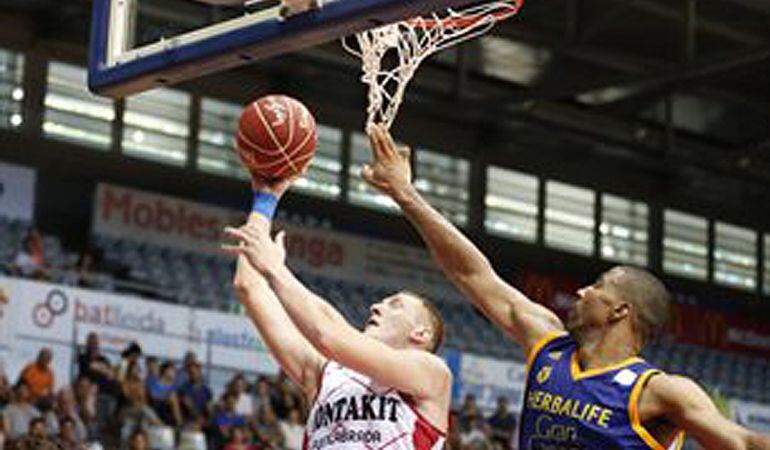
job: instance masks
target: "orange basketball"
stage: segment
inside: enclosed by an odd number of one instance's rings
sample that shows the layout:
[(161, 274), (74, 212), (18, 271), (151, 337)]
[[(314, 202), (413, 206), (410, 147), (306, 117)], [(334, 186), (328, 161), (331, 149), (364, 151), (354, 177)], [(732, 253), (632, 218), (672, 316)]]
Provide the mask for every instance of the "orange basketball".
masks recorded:
[(281, 95), (270, 95), (261, 98), (248, 105), (241, 116), (236, 141), (236, 149), (242, 162), (252, 175), (271, 181), (277, 181), (303, 172), (310, 163), (317, 145), (317, 132), (315, 119), (305, 106), (295, 99)]

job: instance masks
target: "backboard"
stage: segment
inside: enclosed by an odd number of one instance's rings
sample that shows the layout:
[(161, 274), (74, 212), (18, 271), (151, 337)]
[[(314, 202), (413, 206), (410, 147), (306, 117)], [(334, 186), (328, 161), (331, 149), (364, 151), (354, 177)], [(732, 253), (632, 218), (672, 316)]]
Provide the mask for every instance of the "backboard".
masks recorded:
[[(89, 70), (89, 87), (94, 93), (115, 97), (121, 97), (160, 86), (165, 86), (333, 40), (362, 30), (441, 9), (469, 4), (469, 0), (319, 0), (321, 5), (288, 14), (279, 0), (93, 0)], [(312, 0), (287, 0), (287, 3), (307, 1)]]

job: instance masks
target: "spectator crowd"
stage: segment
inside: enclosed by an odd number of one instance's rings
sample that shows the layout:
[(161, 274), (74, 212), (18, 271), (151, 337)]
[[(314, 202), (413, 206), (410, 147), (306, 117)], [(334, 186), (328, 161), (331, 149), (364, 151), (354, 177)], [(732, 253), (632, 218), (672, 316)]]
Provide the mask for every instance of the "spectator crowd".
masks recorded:
[(89, 334), (85, 346), (78, 351), (76, 376), (71, 384), (57, 390), (51, 349), (43, 348), (35, 360), (24, 367), (16, 381), (11, 383), (5, 375), (0, 376), (0, 450), (54, 449), (75, 450), (109, 449), (146, 449), (301, 450), (306, 407), (300, 392), (281, 374), (273, 378), (259, 376), (251, 380), (241, 373), (235, 374), (217, 398), (205, 380), (202, 365), (193, 352), (188, 352), (180, 365), (144, 355), (140, 346), (133, 342), (122, 352), (118, 361), (113, 362), (101, 351), (97, 334)]
[[(179, 365), (144, 354), (136, 342), (125, 347), (118, 361), (113, 362), (101, 351), (98, 334), (87, 335), (86, 345), (78, 351), (76, 376), (71, 384), (57, 390), (51, 349), (43, 348), (34, 360), (25, 366), (14, 384), (4, 375), (0, 375), (0, 450), (54, 449), (71, 450), (121, 449), (238, 450), (301, 450), (307, 407), (299, 390), (281, 373), (277, 377), (257, 376), (251, 379), (237, 372), (217, 398), (205, 379), (202, 365), (193, 352), (188, 352)], [(516, 420), (505, 398), (500, 397), (496, 410), (485, 419), (472, 395), (468, 395), (460, 408), (452, 413), (446, 448), (453, 450), (496, 450), (511, 449)]]

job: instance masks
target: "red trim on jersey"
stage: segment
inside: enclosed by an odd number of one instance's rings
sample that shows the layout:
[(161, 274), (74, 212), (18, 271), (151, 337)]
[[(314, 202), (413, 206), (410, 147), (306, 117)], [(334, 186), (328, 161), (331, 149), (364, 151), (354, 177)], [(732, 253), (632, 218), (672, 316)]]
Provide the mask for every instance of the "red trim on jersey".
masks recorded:
[(425, 425), (431, 430), (436, 433), (441, 437), (445, 437), (447, 433), (436, 426), (424, 417), (415, 406), (415, 402), (412, 396), (405, 394), (401, 392), (397, 392), (407, 406), (414, 412), (418, 419), (417, 421), (417, 425)]

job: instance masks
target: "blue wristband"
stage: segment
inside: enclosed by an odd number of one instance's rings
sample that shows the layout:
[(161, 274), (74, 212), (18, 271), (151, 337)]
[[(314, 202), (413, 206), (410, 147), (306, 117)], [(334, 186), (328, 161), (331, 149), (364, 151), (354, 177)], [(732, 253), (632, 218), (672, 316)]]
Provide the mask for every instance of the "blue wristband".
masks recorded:
[(256, 191), (254, 194), (254, 198), (252, 208), (252, 213), (256, 213), (265, 216), (268, 220), (272, 220), (278, 203), (278, 197), (270, 193)]

